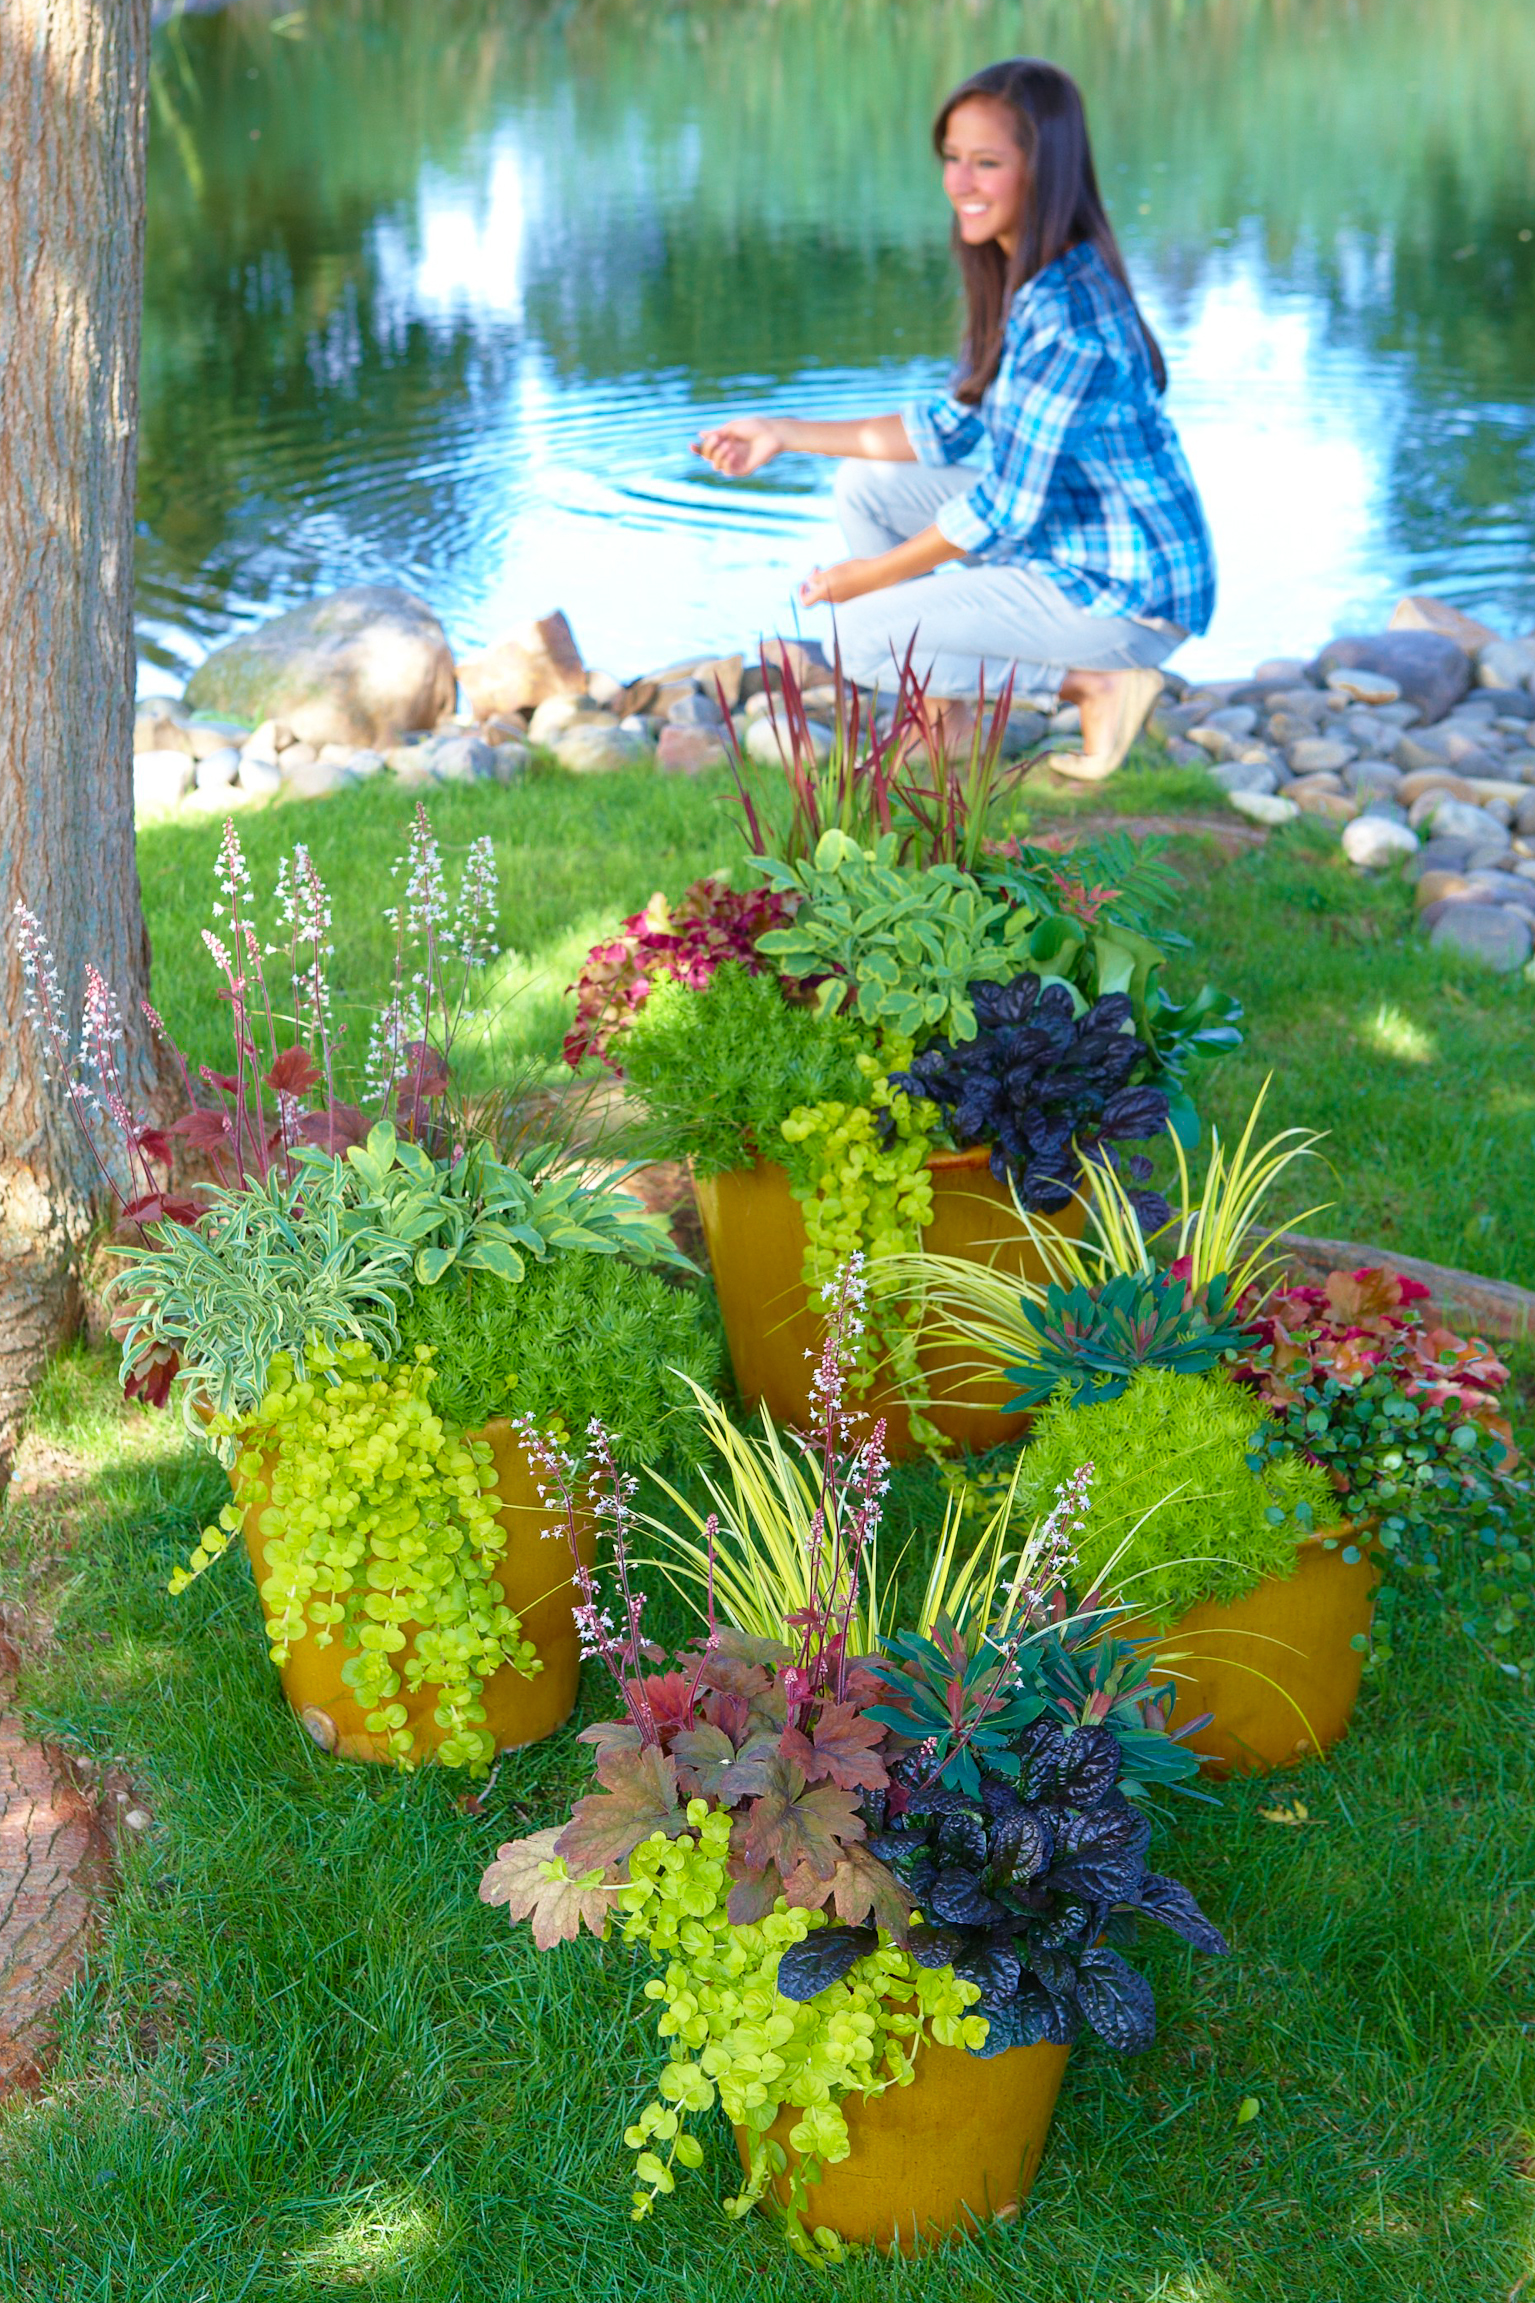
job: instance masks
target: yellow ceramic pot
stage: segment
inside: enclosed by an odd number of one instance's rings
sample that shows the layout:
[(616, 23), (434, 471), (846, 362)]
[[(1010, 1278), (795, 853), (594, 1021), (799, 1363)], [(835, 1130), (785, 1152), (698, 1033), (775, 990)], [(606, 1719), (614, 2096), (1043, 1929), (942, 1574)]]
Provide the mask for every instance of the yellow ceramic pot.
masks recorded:
[(1268, 1578), (1238, 1601), (1200, 1603), (1160, 1636), (1157, 1662), (1175, 1682), (1174, 1726), (1209, 1711), (1213, 1722), (1191, 1739), (1212, 1774), (1261, 1774), (1327, 1752), (1347, 1731), (1360, 1686), (1365, 1654), (1351, 1643), (1370, 1631), (1378, 1573), (1363, 1548), (1352, 1562), (1343, 1551), (1361, 1540), (1346, 1525), (1310, 1539), (1299, 1548), (1294, 1573), (1286, 1579)]
[[(543, 1537), (554, 1516), (540, 1498), (520, 1442), (507, 1421), (499, 1417), (468, 1437), (488, 1440), (495, 1460), (500, 1513), (508, 1538), (496, 1578), (544, 1667), (528, 1678), (504, 1666), (484, 1683), (481, 1696), (498, 1750), (515, 1748), (547, 1738), (572, 1714), (578, 1690), (580, 1657), (573, 1612), (575, 1589), (568, 1543)], [(280, 1673), (284, 1694), (308, 1732), (323, 1748), (345, 1758), (386, 1761), (387, 1739), (367, 1730), (365, 1712), (341, 1678), (342, 1667), (357, 1650), (343, 1646), (340, 1633), (328, 1648), (317, 1646), (312, 1628), (295, 1645)], [(397, 1699), (404, 1704), (414, 1739), (413, 1758), (428, 1759), (445, 1737), (433, 1715), (439, 1694), (428, 1686), (413, 1693), (403, 1686)], [(266, 1545), (257, 1525), (263, 1505), (246, 1512), (244, 1532), (259, 1586), (267, 1577)], [(581, 1532), (583, 1558), (590, 1565), (594, 1535), (588, 1524)], [(417, 1627), (409, 1621), (401, 1627), (410, 1642)]]
[[(845, 2239), (905, 2250), (1016, 2212), (1037, 2174), (1070, 2050), (1062, 2046), (1032, 2044), (985, 2059), (926, 2040), (918, 2048), (912, 2084), (870, 2097), (850, 2095), (842, 2100), (852, 2148), (847, 2159), (823, 2166), (820, 2181), (811, 2186), (803, 2220), (811, 2228), (827, 2225)], [(787, 2138), (802, 2114), (786, 2107), (769, 2131), (795, 2167), (798, 2159)], [(748, 2136), (738, 2127), (735, 2137), (743, 2168), (749, 2161)], [(788, 2198), (788, 2171), (772, 2184), (780, 2204)]]
[[(752, 1167), (697, 1181), (695, 1190), (737, 1385), (750, 1408), (765, 1403), (777, 1424), (804, 1429), (813, 1421), (808, 1382), (823, 1340), (820, 1305), (811, 1305), (802, 1275), (807, 1242), (802, 1212), (782, 1164), (760, 1160)], [(1006, 1185), (992, 1177), (987, 1148), (931, 1156), (933, 1218), (921, 1242), (928, 1253), (984, 1262), (1043, 1284), (1047, 1276), (1018, 1223)], [(980, 1452), (1023, 1435), (1029, 1418), (1002, 1410), (1015, 1387), (1000, 1375), (985, 1375), (960, 1346), (928, 1346), (919, 1355), (932, 1399), (924, 1412), (952, 1446)], [(859, 1408), (887, 1419), (887, 1451), (898, 1460), (919, 1453), (900, 1395), (877, 1378)], [(1051, 1221), (1069, 1238), (1081, 1237), (1085, 1211), (1076, 1201)]]

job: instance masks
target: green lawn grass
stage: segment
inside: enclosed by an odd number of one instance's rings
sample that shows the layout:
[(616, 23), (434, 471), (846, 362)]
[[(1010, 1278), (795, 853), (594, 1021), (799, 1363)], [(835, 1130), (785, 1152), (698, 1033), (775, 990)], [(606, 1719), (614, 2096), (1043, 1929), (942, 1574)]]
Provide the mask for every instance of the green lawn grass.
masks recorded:
[[(115, 1410), (109, 1371), (86, 1355), (65, 1356), (38, 1396), (38, 1436), (80, 1460), (73, 1485), (7, 1506), (0, 1597), (54, 1617), (55, 1642), (26, 1668), (21, 1699), (36, 1728), (128, 1771), (153, 1824), (125, 1846), (123, 1887), (63, 2020), (61, 2055), (41, 2092), (0, 2109), (0, 2299), (12, 2303), (486, 2303), (569, 2295), (579, 2303), (772, 2303), (829, 2293), (864, 2303), (1490, 2303), (1533, 2273), (1535, 1700), (1436, 1627), (1432, 1601), (1408, 1598), (1393, 1620), (1394, 1660), (1331, 1766), (1229, 1790), (1160, 1851), (1232, 1937), (1230, 1962), (1198, 1961), (1168, 1937), (1145, 1946), (1161, 2009), (1158, 2046), (1132, 2062), (1094, 2045), (1073, 2056), (1045, 2167), (1023, 2220), (910, 2266), (867, 2260), (817, 2275), (788, 2259), (765, 2222), (726, 2225), (727, 2140), (647, 2225), (632, 2225), (623, 2132), (658, 2061), (641, 1969), (624, 1947), (582, 1943), (542, 1958), (474, 1893), (497, 1842), (556, 1817), (583, 1769), (569, 1735), (505, 1761), (484, 1814), (466, 1812), (456, 1782), (390, 1777), (323, 1759), (288, 1718), (265, 1658), (250, 1573), (234, 1558), (172, 1602), (165, 1577), (223, 1496), (222, 1476), (163, 1422)], [(1432, 953), (1410, 933), (1406, 891), (1362, 884), (1302, 827), (1231, 863), (1188, 839), (1182, 983), (1208, 974), (1247, 1003), (1249, 1047), (1201, 1085), (1204, 1105), (1229, 1126), (1273, 1069), (1272, 1122), (1327, 1127), (1336, 1210), (1313, 1225), (1532, 1283), (1530, 991)], [(586, 941), (617, 915), (738, 853), (715, 787), (632, 776), (581, 784), (539, 775), (518, 788), (437, 793), (431, 809), (446, 848), (489, 828), (498, 844), (518, 1001), (496, 1050), (552, 1057), (566, 1013), (560, 990)], [(386, 971), (387, 869), (406, 809), (378, 787), (242, 823), (259, 884), (296, 836), (309, 842), (338, 895), (338, 960), (354, 993)], [(150, 831), (142, 855), (160, 1002), (199, 1057), (217, 1058), (217, 1012), (200, 953), (218, 827)], [(1127, 775), (1091, 804), (1158, 810), (1204, 798), (1198, 779)], [(922, 1471), (901, 1475), (896, 1525), (931, 1530), (938, 1499)], [(1307, 1822), (1266, 1819), (1299, 1796)]]

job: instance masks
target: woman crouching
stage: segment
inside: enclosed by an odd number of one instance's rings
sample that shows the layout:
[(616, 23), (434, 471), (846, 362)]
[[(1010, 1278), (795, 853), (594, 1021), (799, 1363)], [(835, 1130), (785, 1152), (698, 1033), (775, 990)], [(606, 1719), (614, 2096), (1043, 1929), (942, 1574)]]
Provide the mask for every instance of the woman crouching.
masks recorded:
[[(1008, 675), (1030, 696), (1058, 695), (1081, 709), (1082, 752), (1052, 757), (1054, 769), (1093, 782), (1119, 767), (1161, 691), (1159, 667), (1184, 638), (1207, 629), (1214, 603), (1213, 552), (1197, 489), (1161, 401), (1167, 378), (1162, 354), (1136, 303), (1099, 193), (1080, 93), (1070, 76), (1043, 61), (1017, 59), (983, 69), (947, 98), (933, 128), (969, 310), (960, 368), (948, 393), (899, 413), (841, 422), (739, 417), (702, 436), (696, 450), (726, 476), (748, 476), (785, 449), (839, 457), (835, 504), (853, 558), (812, 574), (799, 593), (804, 604), (831, 603), (845, 670), (861, 685), (889, 687), (907, 654), (935, 700), (995, 695)], [(968, 462), (985, 446), (991, 451), (984, 472)]]

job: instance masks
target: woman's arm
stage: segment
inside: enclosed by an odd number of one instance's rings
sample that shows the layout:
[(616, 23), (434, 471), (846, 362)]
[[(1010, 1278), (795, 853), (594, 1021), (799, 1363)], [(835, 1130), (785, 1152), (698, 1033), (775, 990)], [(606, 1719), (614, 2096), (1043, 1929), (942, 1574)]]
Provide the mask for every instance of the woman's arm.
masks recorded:
[(701, 435), (691, 449), (729, 478), (749, 476), (784, 451), (910, 463), (917, 460), (900, 415), (886, 415), (861, 419), (819, 422), (785, 418), (746, 417), (734, 419)]
[(965, 557), (963, 550), (948, 541), (936, 526), (931, 526), (885, 554), (841, 563), (828, 570), (815, 569), (800, 589), (800, 602), (807, 606), (825, 602), (837, 605), (863, 595), (925, 574), (947, 561)]

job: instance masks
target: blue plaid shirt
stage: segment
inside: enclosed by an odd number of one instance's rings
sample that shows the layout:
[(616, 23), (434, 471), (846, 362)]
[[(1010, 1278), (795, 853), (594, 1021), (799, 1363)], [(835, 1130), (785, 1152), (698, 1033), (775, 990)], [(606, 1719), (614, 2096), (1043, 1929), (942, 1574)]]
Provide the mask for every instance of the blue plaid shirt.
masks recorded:
[(919, 462), (950, 465), (968, 458), (989, 438), (992, 467), (974, 488), (942, 505), (935, 523), (949, 542), (983, 562), (1036, 565), (1066, 595), (1094, 614), (1165, 619), (1192, 633), (1204, 633), (1213, 614), (1215, 581), (1211, 541), (1192, 474), (1159, 399), (1148, 351), (1131, 301), (1094, 249), (1084, 244), (1068, 252), (1018, 289), (1008, 315), (1001, 365), (977, 409), (948, 394), (902, 411), (904, 426)]

